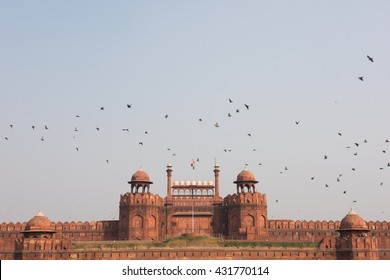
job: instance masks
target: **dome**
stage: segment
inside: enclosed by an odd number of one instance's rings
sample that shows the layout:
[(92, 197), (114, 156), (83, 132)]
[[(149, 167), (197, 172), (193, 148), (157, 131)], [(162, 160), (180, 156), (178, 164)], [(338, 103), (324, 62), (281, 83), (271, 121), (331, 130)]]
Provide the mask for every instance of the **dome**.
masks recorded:
[(55, 231), (51, 229), (51, 222), (40, 210), (39, 213), (29, 221), (27, 223), (24, 232), (53, 232)]
[(355, 211), (351, 209), (349, 212), (341, 221), (339, 230), (368, 230), (367, 224), (366, 223)]
[(257, 183), (256, 179), (252, 172), (251, 172), (245, 168), (244, 170), (240, 172), (237, 176), (237, 180), (233, 183), (244, 182), (252, 182)]
[(133, 182), (145, 182), (152, 183), (148, 174), (140, 168), (138, 171), (137, 171), (132, 175), (130, 183)]

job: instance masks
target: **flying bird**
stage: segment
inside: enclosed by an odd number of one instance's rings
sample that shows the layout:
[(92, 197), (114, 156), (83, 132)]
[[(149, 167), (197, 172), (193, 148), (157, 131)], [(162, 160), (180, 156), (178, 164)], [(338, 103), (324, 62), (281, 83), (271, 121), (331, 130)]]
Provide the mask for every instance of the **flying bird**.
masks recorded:
[(233, 103), (233, 100), (229, 98), (229, 103)]
[(325, 184), (325, 187), (329, 188), (329, 185), (327, 184)]
[(78, 132), (77, 126), (74, 130), (76, 132)]
[(129, 132), (129, 129), (128, 128), (124, 128), (123, 130), (122, 128), (122, 131), (126, 131)]
[(10, 128), (13, 128), (13, 126), (14, 125), (10, 124)]
[(43, 141), (44, 141), (44, 137), (42, 136), (40, 140)]
[(342, 194), (346, 194), (346, 190), (342, 192), (344, 193)]
[(7, 136), (6, 138), (5, 136), (5, 140), (8, 140)]
[(297, 126), (300, 122), (301, 121), (295, 121), (295, 123)]
[(143, 142), (140, 142), (137, 144), (142, 145), (143, 145)]
[(79, 149), (80, 148), (76, 147), (76, 151), (79, 151)]
[(328, 158), (327, 155), (324, 155), (324, 159), (327, 159)]
[(233, 116), (229, 113), (228, 112), (228, 117), (229, 117)]
[(236, 113), (239, 113), (241, 111), (238, 109), (236, 109)]
[(353, 143), (358, 147), (359, 145), (359, 143)]
[(249, 105), (245, 104), (243, 105), (245, 106), (248, 111), (249, 109)]
[(32, 126), (33, 131), (35, 128), (35, 126)]
[(315, 178), (316, 177), (311, 177), (311, 180), (314, 180)]
[(251, 137), (251, 133), (246, 134), (250, 137)]
[(362, 76), (357, 78), (360, 80), (363, 81), (364, 77)]
[(202, 122), (202, 119), (200, 118), (197, 120), (200, 122)]
[(106, 162), (107, 163), (110, 161), (107, 159)]
[(45, 130), (48, 130), (48, 128), (45, 124), (44, 128), (45, 126)]
[(374, 62), (374, 59), (368, 55), (367, 54), (367, 58), (372, 62)]
[(100, 131), (100, 128), (98, 127), (95, 128), (97, 129), (95, 130)]
[(217, 122), (213, 125), (218, 128), (219, 126), (218, 122)]
[(133, 106), (131, 104), (127, 104), (127, 108), (131, 108)]
[(104, 110), (104, 107), (100, 107), (100, 110)]
[(76, 115), (77, 118), (80, 118), (80, 115)]
[(148, 131), (143, 132), (146, 134), (148, 134)]
[(168, 115), (163, 116), (165, 117), (166, 120), (168, 117)]
[(338, 132), (338, 135), (341, 136), (342, 136), (342, 133)]

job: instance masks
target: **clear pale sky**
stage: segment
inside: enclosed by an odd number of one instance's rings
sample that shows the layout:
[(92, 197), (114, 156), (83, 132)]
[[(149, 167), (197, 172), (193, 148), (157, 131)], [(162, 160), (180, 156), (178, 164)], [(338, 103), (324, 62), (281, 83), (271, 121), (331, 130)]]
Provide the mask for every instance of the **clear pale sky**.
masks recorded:
[(140, 166), (149, 174), (153, 183), (151, 191), (164, 197), (166, 193), (166, 164), (173, 163), (173, 180), (192, 180), (191, 160), (199, 157), (194, 174), (196, 180), (214, 180), (213, 167), (215, 158), (220, 165), (221, 196), (237, 191), (233, 182), (246, 163), (258, 181), (257, 190), (267, 194), (269, 219), (341, 220), (351, 207), (366, 220), (390, 220), (390, 145), (389, 114), (390, 96), (390, 1), (293, 1), (0, 1), (0, 222), (26, 222), (40, 210), (53, 221), (89, 221), (118, 219), (119, 197), (130, 190), (127, 182)]

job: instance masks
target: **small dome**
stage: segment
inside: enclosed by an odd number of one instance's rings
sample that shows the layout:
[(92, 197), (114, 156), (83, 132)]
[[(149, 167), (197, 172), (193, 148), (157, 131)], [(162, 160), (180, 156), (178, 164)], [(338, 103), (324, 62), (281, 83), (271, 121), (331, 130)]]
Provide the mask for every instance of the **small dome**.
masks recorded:
[(368, 230), (367, 224), (366, 223), (355, 211), (351, 209), (349, 212), (341, 221), (339, 230)]
[(179, 185), (179, 181), (175, 180), (174, 182), (174, 186), (178, 186)]
[(53, 232), (55, 231), (51, 229), (51, 221), (45, 216), (43, 214), (40, 210), (39, 213), (29, 221), (27, 223), (24, 231), (27, 232)]
[(140, 169), (133, 174), (130, 182), (145, 182), (152, 183), (150, 182), (150, 178), (149, 176), (145, 171), (140, 168)]
[(252, 172), (251, 172), (245, 168), (244, 170), (240, 172), (237, 176), (237, 180), (233, 183), (244, 182), (257, 182), (255, 178), (255, 177)]

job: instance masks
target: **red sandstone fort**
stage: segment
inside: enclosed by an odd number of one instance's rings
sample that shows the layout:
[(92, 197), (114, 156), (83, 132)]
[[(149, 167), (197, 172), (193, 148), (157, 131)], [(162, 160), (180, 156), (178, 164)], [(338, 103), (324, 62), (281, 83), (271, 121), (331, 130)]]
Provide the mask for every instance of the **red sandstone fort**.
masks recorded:
[[(167, 196), (163, 198), (151, 192), (152, 181), (147, 173), (141, 169), (132, 174), (129, 192), (120, 196), (119, 207), (119, 220), (90, 222), (52, 222), (40, 212), (27, 223), (0, 223), (0, 259), (324, 259), (367, 259), (371, 260), (390, 259), (390, 222), (366, 222), (352, 210), (340, 221), (310, 221), (268, 220), (266, 195), (259, 192), (256, 187), (257, 181), (252, 173), (246, 169), (240, 172), (234, 182), (236, 187), (231, 189), (234, 193), (222, 198), (219, 193), (219, 177), (220, 169), (217, 163), (214, 167), (214, 181), (172, 181), (172, 165), (167, 165)], [(118, 244), (126, 242), (162, 242), (167, 238), (183, 235), (219, 236), (225, 240), (234, 240), (242, 242), (253, 242), (302, 244), (306, 242), (318, 243), (318, 247), (253, 247), (243, 246), (216, 248), (168, 248), (148, 247), (126, 248), (114, 246), (106, 248), (75, 248), (74, 244)]]

